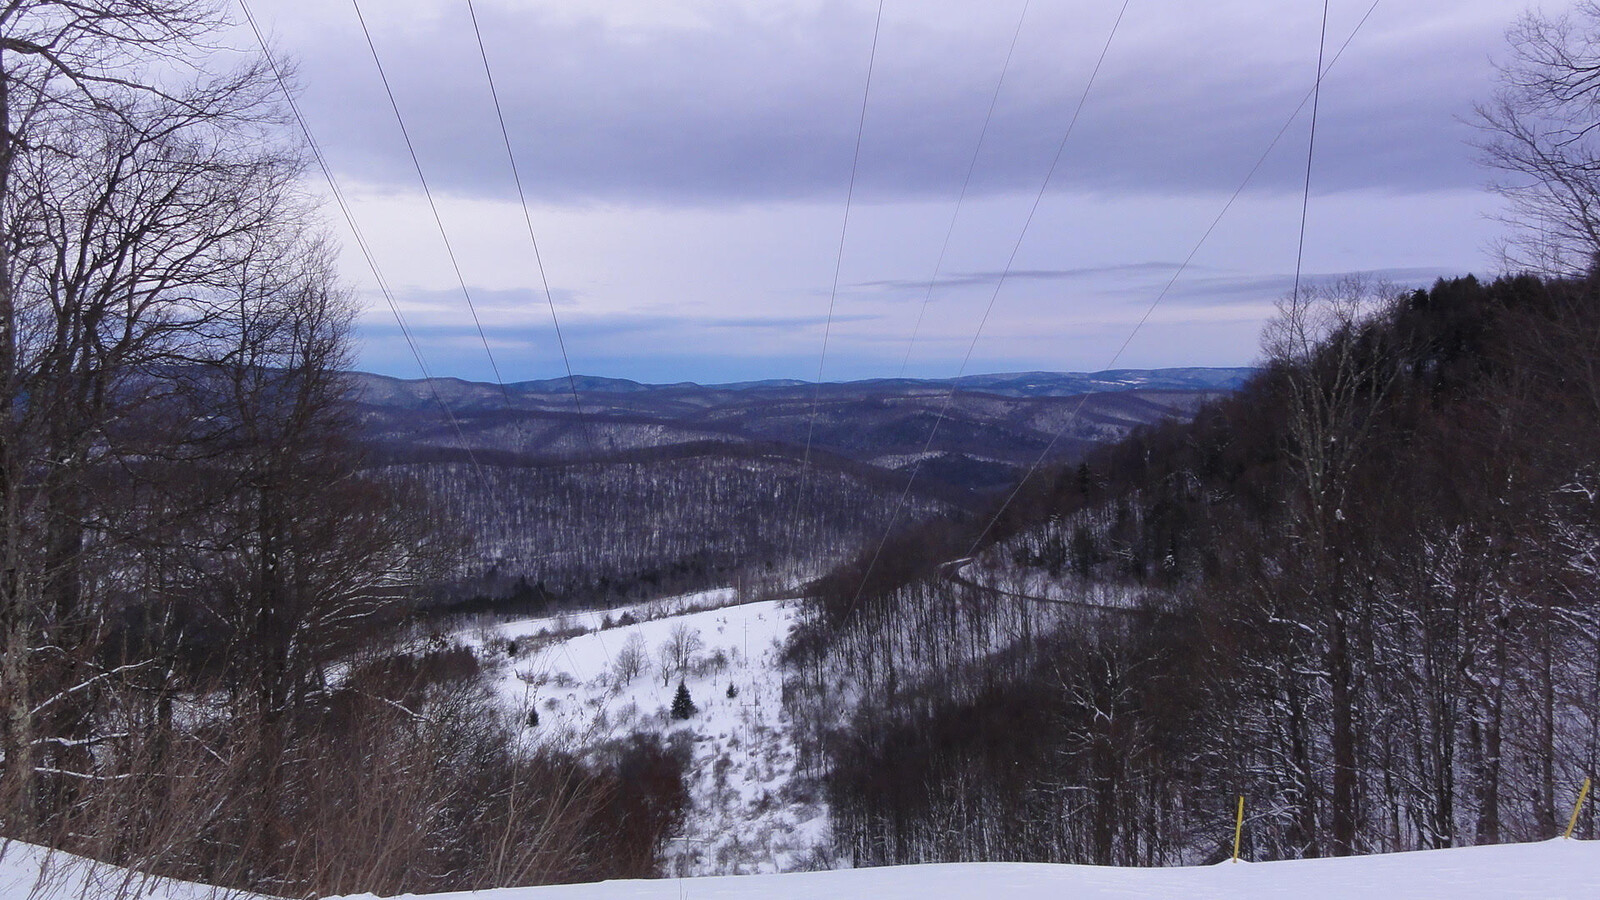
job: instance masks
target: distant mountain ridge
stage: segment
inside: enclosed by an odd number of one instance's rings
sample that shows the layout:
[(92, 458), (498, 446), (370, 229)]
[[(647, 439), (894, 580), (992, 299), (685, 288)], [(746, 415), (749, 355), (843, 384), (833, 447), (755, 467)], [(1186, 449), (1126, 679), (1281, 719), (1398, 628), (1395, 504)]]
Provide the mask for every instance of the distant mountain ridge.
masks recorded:
[[(1118, 369), (1093, 373), (1040, 371), (968, 375), (957, 378), (879, 378), (820, 383), (825, 394), (903, 392), (957, 389), (1011, 397), (1073, 396), (1088, 393), (1131, 390), (1230, 391), (1242, 385), (1256, 370), (1249, 367), (1177, 367), (1156, 369)], [(818, 383), (795, 379), (774, 379), (704, 384), (695, 382), (649, 383), (605, 376), (579, 375), (570, 380), (564, 377), (505, 383), (503, 393), (500, 385), (448, 377), (431, 379), (431, 383), (452, 397), (484, 395), (504, 401), (505, 395), (528, 398), (544, 395), (621, 394), (645, 393), (668, 394), (737, 392), (782, 396), (798, 391), (817, 392)], [(384, 395), (401, 392), (428, 393), (422, 398), (432, 402), (429, 379), (407, 379), (362, 372), (351, 373), (364, 390)]]
[(829, 566), (884, 530), (931, 517), (969, 515), (1035, 465), (1068, 462), (1145, 424), (1191, 417), (1200, 405), (1238, 388), (1254, 370), (1183, 368), (1089, 373), (996, 373), (941, 380), (889, 378), (819, 384), (787, 379), (718, 384), (645, 384), (625, 379), (585, 376), (496, 384), (453, 379), (407, 380), (355, 372), (356, 406), (373, 465), (421, 482), (473, 536), (484, 591), (509, 590), (517, 578), (563, 590), (620, 596), (634, 585), (692, 590), (806, 565)]
[(981, 491), (1001, 487), (1037, 461), (1071, 460), (1093, 445), (1122, 438), (1133, 428), (1171, 418), (1188, 418), (1199, 404), (1238, 388), (1254, 372), (1251, 368), (1189, 368), (1081, 373), (1024, 372), (971, 375), (958, 379), (881, 378), (819, 384), (789, 379), (702, 385), (690, 382), (651, 384), (594, 375), (499, 384), (450, 379), (410, 380), (353, 372), (368, 439), (394, 459), (418, 450), (436, 461), (439, 451), (490, 453), (497, 459), (542, 464), (636, 458), (639, 452), (696, 446), (704, 452), (760, 453), (809, 458), (818, 452), (892, 472), (917, 471), (922, 485)]

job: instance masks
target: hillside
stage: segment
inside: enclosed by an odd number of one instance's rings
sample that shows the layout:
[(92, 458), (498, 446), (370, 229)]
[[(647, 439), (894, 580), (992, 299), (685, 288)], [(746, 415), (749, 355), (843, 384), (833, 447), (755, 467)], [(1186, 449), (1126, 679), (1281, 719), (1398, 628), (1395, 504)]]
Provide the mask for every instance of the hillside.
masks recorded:
[[(703, 386), (691, 383), (655, 385), (593, 376), (499, 385), (444, 379), (406, 381), (362, 373), (353, 375), (368, 439), (398, 454), (425, 447), (508, 453), (526, 461), (592, 461), (639, 450), (708, 443), (782, 449), (799, 456), (805, 448), (891, 470), (905, 470), (914, 454), (952, 454), (1008, 469), (1029, 465), (1053, 442), (1050, 458), (1072, 458), (1089, 446), (1122, 437), (1134, 426), (1186, 415), (1202, 402), (1238, 387), (1252, 370), (1236, 369), (1121, 370), (1098, 373), (1029, 373), (968, 376), (957, 380), (881, 379), (816, 385), (802, 382), (766, 381)], [(957, 487), (994, 486), (955, 481)], [(935, 418), (943, 420), (930, 439)]]
[[(1536, 840), (1559, 833), (1600, 753), (1600, 580), (1600, 499), (1593, 453), (1600, 416), (1595, 283), (1521, 277), (1482, 282), (1468, 276), (1386, 298), (1317, 288), (1270, 333), (1271, 365), (1237, 392), (1200, 410), (1190, 422), (1155, 425), (1030, 482), (1010, 505), (969, 530), (930, 528), (861, 557), (819, 582), (790, 706), (803, 717), (802, 742), (825, 754), (837, 849), (862, 865), (991, 859), (994, 846), (1027, 861), (1163, 866), (1219, 859), (1230, 801), (1243, 794), (1258, 815), (1246, 841), (1265, 857), (1280, 859)], [(1577, 823), (1582, 835), (1596, 828), (1592, 808)]]
[(457, 526), (470, 541), (451, 593), (509, 596), (519, 589), (594, 603), (637, 599), (651, 592), (698, 590), (736, 581), (781, 590), (821, 573), (878, 533), (938, 517), (962, 517), (1038, 462), (1071, 460), (1144, 424), (1189, 417), (1201, 404), (1238, 386), (1247, 369), (1172, 369), (1088, 374), (1030, 373), (971, 376), (957, 380), (886, 379), (817, 385), (793, 381), (655, 385), (593, 377), (494, 385), (447, 379), (412, 381), (356, 374), (360, 428), (374, 463), (393, 477), (418, 481), (435, 501), (439, 518)]

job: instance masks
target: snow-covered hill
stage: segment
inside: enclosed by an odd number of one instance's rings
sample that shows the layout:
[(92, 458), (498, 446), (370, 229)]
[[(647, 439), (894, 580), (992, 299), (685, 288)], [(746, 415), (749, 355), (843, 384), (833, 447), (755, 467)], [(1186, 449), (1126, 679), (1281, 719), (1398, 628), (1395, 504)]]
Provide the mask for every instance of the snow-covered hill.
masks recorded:
[[(684, 832), (668, 850), (670, 872), (691, 875), (779, 872), (814, 866), (813, 856), (826, 842), (827, 813), (808, 782), (796, 774), (797, 757), (783, 706), (779, 657), (798, 610), (788, 601), (767, 601), (736, 605), (733, 591), (719, 589), (610, 611), (546, 619), (523, 619), (465, 631), (457, 637), (476, 646), (486, 659), (503, 660), (496, 683), (505, 704), (519, 720), (527, 721), (530, 709), (538, 714), (528, 739), (580, 753), (641, 730), (687, 743), (693, 755), (688, 774), (691, 805)], [(686, 720), (673, 720), (670, 711), (680, 679), (698, 710)], [(559, 635), (582, 628), (588, 633), (553, 640), (539, 637), (542, 632)], [(663, 661), (663, 648), (680, 643), (676, 661)], [(634, 653), (633, 667), (620, 661)], [(633, 624), (599, 627), (620, 620)]]
[[(432, 900), (853, 900), (984, 900), (1132, 900), (1136, 898), (1185, 898), (1189, 900), (1262, 900), (1292, 896), (1296, 900), (1370, 900), (1393, 897), (1414, 900), (1578, 900), (1600, 896), (1600, 842), (1554, 841), (1535, 844), (1506, 845), (1337, 859), (1157, 869), (1129, 869), (1036, 864), (985, 863), (915, 866), (788, 874), (630, 881), (429, 895)], [(199, 900), (208, 896), (250, 898), (211, 892), (197, 886), (145, 880), (108, 867), (94, 867), (63, 854), (47, 854), (37, 848), (12, 843), (0, 859), (0, 896), (9, 900), (120, 897), (148, 900)]]

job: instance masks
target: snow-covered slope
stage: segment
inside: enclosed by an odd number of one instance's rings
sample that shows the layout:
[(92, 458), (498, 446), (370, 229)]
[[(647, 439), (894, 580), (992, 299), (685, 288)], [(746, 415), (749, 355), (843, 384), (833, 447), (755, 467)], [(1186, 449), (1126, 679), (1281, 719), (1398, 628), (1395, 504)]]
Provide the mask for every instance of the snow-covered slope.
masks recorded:
[(100, 898), (124, 900), (253, 900), (253, 895), (229, 892), (203, 885), (153, 878), (113, 866), (103, 865), (75, 856), (17, 842), (2, 842), (0, 846), (0, 898), (7, 900), (93, 900)]
[[(1136, 898), (1185, 898), (1189, 900), (1260, 900), (1289, 897), (1299, 900), (1406, 898), (1413, 900), (1578, 900), (1600, 896), (1600, 842), (1556, 841), (1534, 844), (1507, 845), (1338, 859), (1160, 869), (1130, 869), (1007, 863), (934, 865), (787, 874), (613, 882), (430, 895), (431, 900), (853, 900), (1132, 900)], [(50, 891), (33, 896), (56, 898), (117, 896), (103, 889), (124, 883), (113, 870), (100, 869), (100, 882), (87, 880), (88, 868), (58, 853), (52, 857)], [(9, 900), (29, 897), (47, 855), (34, 848), (13, 844), (0, 860), (0, 895)], [(139, 892), (121, 895), (146, 900), (194, 900), (207, 895), (192, 886), (133, 881)]]
[[(804, 779), (796, 777), (796, 755), (782, 702), (781, 647), (793, 625), (796, 608), (787, 600), (733, 605), (734, 591), (704, 592), (601, 613), (512, 621), (457, 636), (485, 651), (487, 659), (505, 659), (497, 683), (503, 700), (519, 721), (527, 721), (530, 707), (539, 723), (529, 730), (529, 739), (579, 753), (641, 730), (688, 742), (693, 751), (688, 776), (691, 804), (684, 830), (668, 850), (668, 872), (689, 875), (767, 873), (814, 867), (813, 856), (826, 841), (827, 812)], [(597, 628), (602, 616), (616, 621), (625, 613), (642, 622), (590, 632), (547, 643), (536, 636), (542, 631), (558, 633), (575, 628)], [(698, 710), (685, 721), (672, 719), (670, 710), (680, 679)], [(618, 661), (631, 647), (643, 656), (640, 672), (620, 672)], [(685, 641), (679, 665), (661, 660), (662, 646)]]

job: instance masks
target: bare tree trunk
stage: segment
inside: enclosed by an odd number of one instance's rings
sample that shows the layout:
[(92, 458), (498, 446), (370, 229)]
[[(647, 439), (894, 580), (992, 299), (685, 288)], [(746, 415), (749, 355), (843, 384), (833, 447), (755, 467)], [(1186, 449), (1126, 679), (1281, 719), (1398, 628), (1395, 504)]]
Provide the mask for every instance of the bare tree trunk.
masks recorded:
[(1357, 770), (1356, 763), (1356, 742), (1351, 684), (1352, 677), (1347, 627), (1343, 612), (1334, 612), (1329, 657), (1332, 720), (1331, 739), (1333, 758), (1332, 824), (1333, 853), (1337, 856), (1351, 855), (1355, 850), (1357, 822), (1356, 807)]

